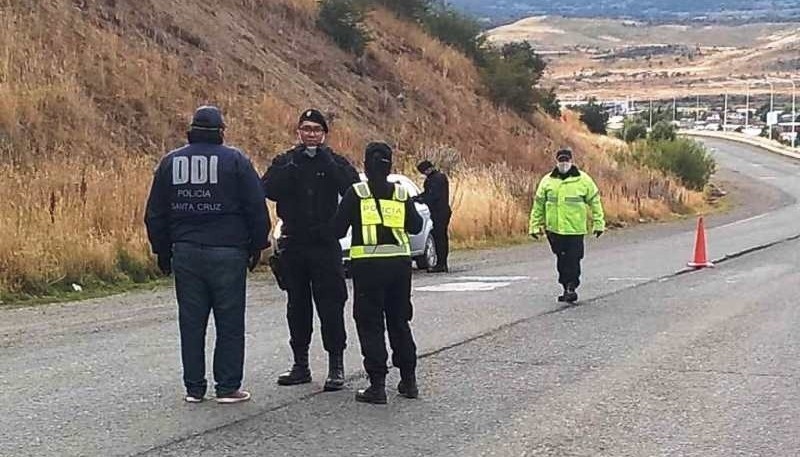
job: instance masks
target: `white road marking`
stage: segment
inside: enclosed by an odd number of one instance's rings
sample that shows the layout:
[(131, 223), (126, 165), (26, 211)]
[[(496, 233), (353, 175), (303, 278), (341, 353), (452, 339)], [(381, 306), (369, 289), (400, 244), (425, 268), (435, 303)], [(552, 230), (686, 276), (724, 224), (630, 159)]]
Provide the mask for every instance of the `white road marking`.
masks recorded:
[(514, 282), (532, 279), (527, 276), (466, 276), (458, 277), (454, 280), (459, 281), (464, 281), (471, 282), (469, 281), (486, 282)]
[(455, 282), (417, 288), (414, 290), (424, 292), (480, 292), (493, 291), (497, 289), (507, 287), (511, 285), (511, 282)]
[(764, 177), (759, 177), (759, 179), (766, 180), (774, 180), (778, 179), (778, 177), (770, 176), (762, 176)]
[(620, 278), (614, 277), (610, 278), (608, 278), (607, 281), (618, 281), (622, 282), (622, 281), (626, 282), (641, 281), (648, 281), (652, 280), (652, 278), (640, 277), (622, 277)]
[(765, 213), (767, 214), (764, 214), (745, 219), (717, 227), (715, 228), (718, 229), (735, 226), (738, 225), (757, 220), (768, 216), (769, 214), (770, 213)]

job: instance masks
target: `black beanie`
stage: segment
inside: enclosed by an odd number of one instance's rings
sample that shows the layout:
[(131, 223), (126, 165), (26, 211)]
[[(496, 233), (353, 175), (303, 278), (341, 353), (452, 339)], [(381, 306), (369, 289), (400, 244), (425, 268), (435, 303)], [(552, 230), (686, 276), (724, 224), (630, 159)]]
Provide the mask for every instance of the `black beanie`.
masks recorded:
[(423, 160), (417, 164), (417, 169), (420, 173), (424, 173), (427, 170), (434, 167), (433, 163), (428, 160)]
[(314, 109), (310, 109), (303, 112), (299, 119), (298, 124), (299, 125), (306, 121), (315, 123), (321, 125), (323, 129), (326, 134), (329, 132), (328, 125), (324, 116), (319, 110)]

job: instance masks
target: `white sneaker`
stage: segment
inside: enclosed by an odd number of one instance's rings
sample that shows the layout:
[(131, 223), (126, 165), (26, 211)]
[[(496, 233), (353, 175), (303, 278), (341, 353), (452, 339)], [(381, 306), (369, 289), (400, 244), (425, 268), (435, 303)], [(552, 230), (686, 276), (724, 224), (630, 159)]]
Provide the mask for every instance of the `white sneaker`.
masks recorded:
[(251, 399), (251, 394), (248, 392), (243, 390), (239, 390), (232, 393), (222, 396), (218, 396), (216, 400), (218, 404), (233, 404), (238, 403), (245, 402)]
[(194, 403), (194, 404), (198, 403), (202, 403), (205, 399), (204, 397), (199, 397), (191, 395), (186, 395), (184, 399), (186, 403)]

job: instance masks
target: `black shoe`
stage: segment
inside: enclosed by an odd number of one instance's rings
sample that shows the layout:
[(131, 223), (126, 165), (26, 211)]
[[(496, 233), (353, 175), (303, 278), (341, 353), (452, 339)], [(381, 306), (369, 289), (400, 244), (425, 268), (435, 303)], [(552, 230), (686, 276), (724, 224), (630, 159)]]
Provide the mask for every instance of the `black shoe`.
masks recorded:
[(429, 273), (447, 273), (449, 272), (449, 268), (445, 265), (436, 265), (428, 270)]
[(398, 393), (403, 396), (410, 399), (415, 399), (419, 397), (419, 392), (417, 384), (416, 379), (412, 378), (407, 380), (401, 380), (397, 387)]
[(564, 296), (566, 302), (569, 303), (574, 303), (578, 301), (578, 295), (576, 291), (574, 286), (568, 285), (565, 291)]
[(355, 400), (358, 402), (382, 405), (387, 404), (387, 398), (385, 389), (385, 385), (380, 385), (372, 384), (369, 388), (358, 390), (355, 396)]
[(310, 383), (312, 380), (311, 373), (309, 367), (295, 364), (290, 371), (284, 373), (279, 376), (277, 381), (279, 385), (288, 386)]
[(343, 359), (343, 353), (339, 352), (334, 354), (333, 353), (329, 354), (329, 370), (327, 378), (324, 385), (324, 391), (337, 391), (342, 390), (345, 386), (344, 368)]

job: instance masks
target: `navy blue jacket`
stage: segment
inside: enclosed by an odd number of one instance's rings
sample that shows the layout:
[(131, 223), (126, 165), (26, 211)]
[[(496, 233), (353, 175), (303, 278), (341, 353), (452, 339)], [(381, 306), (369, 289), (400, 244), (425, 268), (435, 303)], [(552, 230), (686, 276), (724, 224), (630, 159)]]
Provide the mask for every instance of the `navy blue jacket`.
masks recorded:
[(431, 213), (431, 217), (434, 221), (449, 218), (452, 213), (449, 201), (450, 196), (449, 187), (449, 181), (446, 175), (437, 169), (427, 177), (424, 183), (424, 191), (416, 198), (428, 205)]
[(307, 245), (317, 245), (332, 244), (338, 240), (333, 229), (333, 221), (339, 202), (339, 197), (345, 194), (352, 185), (360, 180), (357, 172), (347, 159), (335, 153), (328, 146), (320, 146), (316, 156), (312, 158), (305, 154), (304, 146), (298, 146), (276, 157), (262, 179), (265, 194), (268, 199), (277, 202), (277, 212), (283, 223), (282, 235), (287, 237), (288, 244)]
[(268, 234), (271, 227), (263, 192), (258, 176), (249, 158), (238, 149), (208, 142), (194, 142), (171, 152), (163, 158), (156, 170), (147, 206), (145, 221), (150, 242), (154, 253), (163, 254), (170, 252), (173, 243), (184, 242), (213, 246), (239, 247), (253, 251), (268, 248)]

